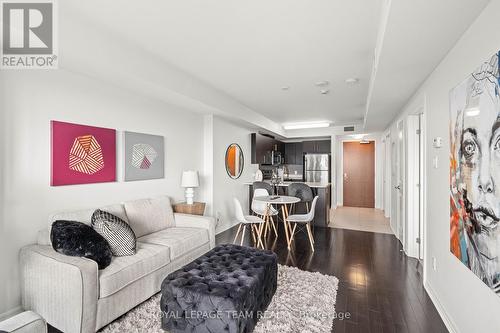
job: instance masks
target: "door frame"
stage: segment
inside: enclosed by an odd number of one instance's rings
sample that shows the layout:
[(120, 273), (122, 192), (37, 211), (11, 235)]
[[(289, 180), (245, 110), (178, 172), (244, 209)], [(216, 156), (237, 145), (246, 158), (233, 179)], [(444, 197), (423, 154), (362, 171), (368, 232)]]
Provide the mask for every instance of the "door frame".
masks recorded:
[(403, 251), (407, 249), (406, 205), (406, 197), (407, 199), (406, 190), (406, 142), (407, 144), (406, 135), (406, 123), (404, 119), (402, 119), (397, 122), (396, 153), (396, 183), (394, 187), (394, 191), (396, 198), (396, 212), (397, 224), (396, 237), (399, 239), (403, 246)]
[[(426, 144), (427, 140), (426, 133), (426, 101), (425, 96), (413, 106), (409, 112), (395, 123), (396, 132), (391, 137), (391, 144), (395, 144), (391, 149), (391, 166), (392, 194), (391, 203), (397, 205), (391, 209), (394, 220), (395, 234), (402, 244), (404, 250), (407, 255), (421, 260), (426, 257), (426, 240), (427, 220), (426, 213), (427, 181), (426, 176), (427, 172), (426, 155), (427, 151)], [(399, 184), (402, 188), (401, 192), (395, 189)], [(402, 207), (397, 204), (400, 196)], [(424, 281), (427, 273), (424, 269)], [(420, 136), (415, 132), (420, 129)], [(420, 244), (415, 240), (420, 237)]]
[[(373, 209), (377, 209), (377, 168), (376, 170), (377, 164), (377, 151), (376, 153), (377, 141), (374, 139), (362, 139), (374, 144), (373, 145), (373, 164), (374, 170), (373, 189), (374, 187), (373, 196)], [(344, 202), (344, 186), (343, 188), (344, 180), (344, 171), (343, 167), (344, 157), (344, 143), (354, 142), (360, 144), (361, 140), (342, 140), (342, 154), (341, 171), (342, 171), (341, 175), (342, 201), (342, 206)], [(359, 207), (353, 206), (356, 208), (362, 208), (364, 207)]]
[(407, 130), (407, 152), (406, 175), (406, 198), (405, 202), (406, 208), (406, 217), (405, 221), (407, 233), (405, 250), (408, 256), (419, 258), (420, 245), (416, 238), (422, 239), (420, 234), (421, 202), (421, 171), (420, 140), (421, 136), (420, 121), (420, 113), (408, 115), (406, 120)]
[[(408, 160), (407, 173), (408, 171), (407, 186), (408, 191), (407, 212), (408, 212), (406, 222), (408, 226), (409, 238), (411, 240), (408, 244), (407, 252), (408, 256), (423, 260), (425, 256), (426, 228), (427, 219), (426, 218), (426, 191), (427, 187), (426, 172), (426, 143), (425, 97), (420, 104), (416, 107), (414, 112), (409, 114), (407, 118), (407, 124), (412, 127), (412, 131), (420, 130), (420, 135), (409, 135), (407, 144), (408, 152), (407, 156)], [(417, 236), (420, 240), (420, 244), (416, 242)]]
[(382, 186), (383, 194), (383, 208), (385, 217), (391, 219), (391, 195), (392, 191), (391, 180), (391, 134), (389, 130), (388, 132), (384, 133), (383, 136), (382, 143), (384, 144), (384, 148), (383, 165), (384, 165), (383, 172), (384, 172), (383, 177), (383, 182)]
[[(337, 140), (338, 162), (336, 170), (338, 171), (335, 180), (337, 184), (336, 190), (337, 196), (337, 206), (343, 206), (343, 176), (344, 172), (343, 167), (343, 142), (359, 142), (361, 139), (347, 138), (342, 138), (339, 140)], [(381, 185), (383, 179), (383, 175), (379, 175), (380, 171), (378, 166), (379, 158), (378, 158), (380, 138), (378, 134), (374, 135), (366, 134), (363, 139), (370, 141), (374, 141), (375, 146), (374, 149), (374, 153), (375, 157), (374, 162), (375, 177), (374, 181), (375, 187), (374, 189), (375, 209), (383, 209), (380, 207), (380, 199), (378, 191)]]

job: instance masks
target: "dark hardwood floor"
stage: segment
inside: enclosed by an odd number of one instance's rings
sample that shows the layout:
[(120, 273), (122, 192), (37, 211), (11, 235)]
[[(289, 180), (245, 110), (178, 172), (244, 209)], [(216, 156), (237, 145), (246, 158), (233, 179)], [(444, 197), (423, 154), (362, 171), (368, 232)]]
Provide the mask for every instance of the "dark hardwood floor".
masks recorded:
[[(316, 251), (312, 252), (305, 234), (299, 233), (291, 251), (287, 250), (285, 237), (282, 227), (277, 242), (275, 236), (268, 236), (266, 247), (274, 251), (278, 256), (279, 263), (296, 267), (309, 271), (316, 271), (337, 277), (339, 281), (336, 309), (337, 313), (344, 315), (344, 320), (335, 319), (332, 332), (339, 333), (347, 332), (352, 333), (395, 333), (406, 332), (433, 333), (448, 332), (432, 302), (423, 287), (422, 280), (422, 268), (418, 261), (405, 255), (399, 242), (393, 235), (319, 227), (314, 230)], [(216, 236), (216, 244), (232, 243), (237, 228), (235, 227)], [(250, 245), (251, 237), (246, 234), (246, 245)], [(60, 331), (49, 327), (49, 332), (55, 333)]]
[[(350, 315), (348, 319), (334, 321), (333, 332), (338, 333), (418, 332), (431, 333), (448, 332), (432, 302), (424, 289), (422, 281), (422, 267), (416, 259), (408, 258), (401, 250), (401, 245), (394, 235), (318, 227), (315, 231), (315, 252), (311, 251), (305, 232), (299, 234), (291, 251), (287, 250), (285, 237), (282, 227), (277, 242), (274, 235), (266, 239), (266, 247), (274, 251), (278, 256), (279, 263), (297, 267), (304, 270), (320, 272), (324, 274), (336, 276), (339, 280), (336, 310), (339, 314)], [(234, 227), (218, 235), (216, 239), (217, 244), (231, 243), (238, 228)], [(250, 245), (251, 237), (247, 234), (245, 242)]]

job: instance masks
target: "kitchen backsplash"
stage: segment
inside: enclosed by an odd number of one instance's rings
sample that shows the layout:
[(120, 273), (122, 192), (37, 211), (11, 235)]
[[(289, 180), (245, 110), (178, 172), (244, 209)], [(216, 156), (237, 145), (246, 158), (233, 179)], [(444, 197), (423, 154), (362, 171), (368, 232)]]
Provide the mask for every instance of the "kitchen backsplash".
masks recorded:
[(288, 170), (290, 175), (294, 175), (296, 171), (296, 174), (301, 175), (303, 174), (303, 165), (293, 164), (289, 164), (291, 165), (287, 165)]

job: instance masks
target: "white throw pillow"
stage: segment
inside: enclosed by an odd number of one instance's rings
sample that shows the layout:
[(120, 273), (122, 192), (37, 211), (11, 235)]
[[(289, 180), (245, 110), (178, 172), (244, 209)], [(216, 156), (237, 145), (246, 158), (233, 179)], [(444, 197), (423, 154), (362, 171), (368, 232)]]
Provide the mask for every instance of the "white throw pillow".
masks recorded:
[(137, 238), (171, 227), (175, 226), (174, 216), (169, 196), (156, 197), (158, 198), (143, 199), (125, 202), (124, 205), (129, 222)]

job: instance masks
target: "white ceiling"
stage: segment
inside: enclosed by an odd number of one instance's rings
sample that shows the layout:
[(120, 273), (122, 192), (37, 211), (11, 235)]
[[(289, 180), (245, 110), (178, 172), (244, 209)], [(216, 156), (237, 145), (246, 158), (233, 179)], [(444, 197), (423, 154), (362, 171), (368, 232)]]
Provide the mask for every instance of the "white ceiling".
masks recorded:
[[(157, 1), (115, 1), (87, 0), (71, 2), (79, 12), (119, 33), (140, 47), (161, 57), (166, 61), (224, 92), (248, 107), (279, 123), (309, 120), (329, 120), (338, 123), (362, 122), (364, 110), (378, 23), (380, 0), (316, 0), (312, 1), (282, 0), (266, 0), (246, 1), (224, 0), (211, 1), (201, 0)], [(331, 94), (321, 95), (315, 83), (321, 80), (330, 80)], [(349, 86), (344, 83), (345, 78), (356, 77), (360, 79), (359, 85)], [(290, 86), (289, 91), (282, 91), (281, 86)]]
[[(252, 123), (244, 115), (245, 105), (254, 118), (272, 125), (270, 130), (277, 133), (278, 124), (301, 121), (330, 120), (337, 124), (362, 123), (366, 114), (366, 130), (383, 130), (489, 1), (487, 0), (351, 0), (347, 1), (333, 0), (256, 0), (252, 1), (220, 0), (214, 1), (198, 0), (110, 1), (94, 0), (76, 1), (60, 3), (61, 16), (69, 8), (96, 27), (103, 28), (144, 52), (148, 53), (177, 68), (236, 101), (233, 108), (226, 102), (224, 112), (231, 118), (231, 109), (242, 105), (235, 118)], [(197, 100), (197, 88), (188, 95), (191, 85), (187, 81), (176, 84), (182, 95)], [(315, 81), (330, 80), (331, 94), (321, 95)], [(359, 84), (351, 86), (345, 84), (344, 80), (351, 77), (360, 78)], [(379, 55), (376, 59), (376, 75), (371, 74), (376, 48)], [(387, 20), (381, 20), (383, 7), (389, 8)], [(289, 91), (282, 91), (281, 86), (290, 86)], [(371, 92), (367, 109), (369, 88)], [(207, 100), (205, 95), (200, 100)]]
[(437, 66), (490, 0), (418, 0), (392, 0), (388, 16), (378, 59), (376, 75), (372, 78), (373, 82), (365, 126), (366, 130), (384, 130), (401, 110), (423, 82)]

